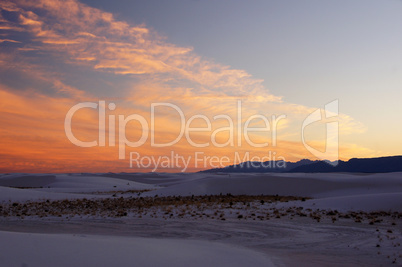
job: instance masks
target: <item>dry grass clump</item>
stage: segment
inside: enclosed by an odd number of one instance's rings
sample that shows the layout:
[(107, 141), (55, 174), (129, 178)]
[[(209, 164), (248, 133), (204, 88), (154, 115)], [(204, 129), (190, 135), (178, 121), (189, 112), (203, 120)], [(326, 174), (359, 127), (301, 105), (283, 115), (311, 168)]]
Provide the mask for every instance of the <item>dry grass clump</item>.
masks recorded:
[(260, 221), (285, 218), (294, 219), (298, 217), (303, 218), (309, 218), (318, 222), (329, 222), (336, 223), (347, 221), (372, 225), (386, 223), (390, 226), (399, 225), (402, 213), (394, 212), (340, 212), (336, 210), (320, 210), (293, 206), (284, 208), (278, 208), (275, 203), (279, 202), (302, 201), (306, 199), (301, 197), (270, 195), (260, 195), (256, 196), (244, 195), (219, 194), (219, 195), (190, 196), (142, 197), (115, 197), (95, 199), (85, 199), (30, 202), (22, 203), (15, 202), (0, 205), (0, 217), (13, 217), (24, 218), (28, 216), (47, 217), (66, 217), (71, 218), (75, 216), (104, 217), (120, 217), (129, 216), (139, 218), (179, 219), (188, 218), (196, 220), (211, 219), (224, 221), (228, 219), (239, 220), (256, 220)]
[[(144, 197), (132, 198), (122, 198), (88, 199), (64, 200), (50, 201), (48, 200), (40, 202), (12, 203), (0, 207), (0, 216), (6, 217), (9, 216), (15, 216), (19, 217), (26, 216), (36, 216), (43, 217), (47, 216), (80, 215), (87, 215), (94, 216), (99, 215), (103, 216), (116, 217), (127, 216), (129, 212), (141, 214), (145, 211), (155, 207), (162, 208), (167, 216), (173, 217), (173, 206), (176, 210), (180, 207), (187, 207), (187, 209), (181, 209), (180, 213), (174, 213), (179, 215), (184, 216), (189, 207), (194, 207), (198, 210), (202, 210), (206, 206), (215, 206), (219, 204), (219, 208), (229, 208), (239, 204), (243, 204), (247, 207), (251, 207), (249, 203), (261, 203), (284, 202), (303, 199), (299, 197), (263, 195), (258, 196), (242, 195), (235, 196), (230, 194), (225, 195), (188, 196)], [(195, 212), (190, 216), (203, 216), (202, 214)], [(220, 214), (213, 215), (222, 219), (224, 215)]]

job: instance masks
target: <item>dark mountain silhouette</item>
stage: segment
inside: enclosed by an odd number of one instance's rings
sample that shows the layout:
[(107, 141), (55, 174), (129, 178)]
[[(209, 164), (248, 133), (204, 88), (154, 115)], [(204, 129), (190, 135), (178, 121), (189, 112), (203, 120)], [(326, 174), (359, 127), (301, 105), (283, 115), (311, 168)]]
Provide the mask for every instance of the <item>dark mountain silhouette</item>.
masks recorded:
[(262, 173), (273, 172), (275, 173), (288, 172), (295, 168), (317, 162), (318, 161), (313, 161), (306, 159), (304, 159), (297, 162), (277, 161), (255, 162), (249, 161), (238, 164), (228, 166), (224, 168), (219, 168), (202, 171), (203, 172), (219, 172), (230, 173), (234, 172), (251, 173)]
[(362, 159), (354, 158), (347, 161), (338, 161), (338, 166), (333, 166), (322, 161), (321, 161), (307, 165), (299, 166), (289, 171), (292, 172), (349, 172), (372, 173), (399, 172), (402, 172), (402, 156), (394, 156), (390, 157), (370, 158), (360, 158)]
[(345, 172), (374, 173), (399, 172), (402, 172), (402, 156), (392, 156), (390, 157), (368, 158), (354, 158), (347, 161), (338, 161), (338, 165), (334, 166), (328, 163), (328, 161), (313, 161), (306, 159), (301, 160), (297, 162), (276, 161), (256, 162), (246, 162), (221, 168), (212, 169), (203, 171), (204, 172), (243, 173), (285, 173), (292, 172), (312, 173)]

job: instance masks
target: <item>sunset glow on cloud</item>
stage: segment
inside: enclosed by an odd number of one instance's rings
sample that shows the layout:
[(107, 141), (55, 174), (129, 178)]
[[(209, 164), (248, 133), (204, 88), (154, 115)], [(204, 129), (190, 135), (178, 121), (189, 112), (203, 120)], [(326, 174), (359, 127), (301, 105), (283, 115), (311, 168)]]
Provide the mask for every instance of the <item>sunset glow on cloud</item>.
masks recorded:
[[(301, 142), (303, 121), (314, 111), (325, 106), (309, 106), (288, 102), (280, 95), (274, 95), (263, 85), (263, 80), (255, 78), (245, 70), (233, 68), (197, 54), (192, 47), (184, 47), (168, 42), (166, 38), (145, 24), (137, 25), (117, 19), (114, 15), (74, 0), (60, 1), (0, 1), (0, 123), (0, 172), (112, 172), (149, 171), (154, 168), (130, 168), (129, 156), (131, 151), (146, 156), (170, 156), (172, 152), (186, 157), (194, 157), (194, 152), (201, 152), (206, 156), (229, 157), (227, 165), (234, 164), (236, 151), (243, 157), (246, 153), (260, 158), (275, 154), (277, 160), (297, 161), (303, 158), (317, 159)], [(308, 145), (321, 150), (325, 148), (325, 122), (334, 121), (339, 122), (339, 159), (379, 156), (385, 153), (348, 140), (348, 136), (363, 134), (367, 131), (367, 126), (340, 110), (339, 117), (311, 124), (304, 132)], [(179, 135), (182, 128), (180, 113), (173, 108), (161, 105), (155, 108), (155, 131), (151, 133), (151, 103), (169, 103), (181, 109), (187, 123), (192, 116), (196, 116), (188, 126), (207, 129), (189, 134), (190, 138), (183, 137), (170, 147), (153, 147), (151, 143), (152, 135), (157, 143), (169, 143)], [(80, 147), (73, 144), (65, 134), (65, 116), (73, 106), (85, 102), (95, 103), (98, 108), (83, 108), (74, 113), (72, 120), (72, 130), (76, 138), (84, 142), (97, 141), (98, 145), (93, 147)], [(254, 144), (269, 143), (264, 147), (257, 147), (238, 134), (249, 118), (259, 114), (267, 117), (270, 129), (264, 132), (250, 131), (249, 137)], [(143, 133), (147, 131), (147, 139), (140, 147), (124, 147), (125, 159), (118, 159), (122, 149), (118, 140), (123, 129), (129, 142), (137, 142)], [(102, 103), (98, 101), (105, 101), (105, 118), (104, 125), (105, 145), (99, 146), (99, 110)], [(118, 123), (134, 114), (145, 119), (149, 129), (144, 129), (138, 120), (127, 121), (124, 128)], [(266, 123), (258, 116), (249, 121), (249, 127), (265, 127)], [(194, 171), (212, 167), (198, 164), (192, 158), (187, 171)], [(229, 118), (233, 121), (233, 132), (228, 129), (213, 133), (217, 129), (231, 126)], [(176, 168), (165, 168), (157, 171), (181, 171)], [(211, 122), (211, 129), (207, 128), (205, 117)], [(190, 143), (207, 144), (201, 148)], [(213, 145), (212, 136), (219, 146)], [(241, 118), (237, 115), (241, 105)]]

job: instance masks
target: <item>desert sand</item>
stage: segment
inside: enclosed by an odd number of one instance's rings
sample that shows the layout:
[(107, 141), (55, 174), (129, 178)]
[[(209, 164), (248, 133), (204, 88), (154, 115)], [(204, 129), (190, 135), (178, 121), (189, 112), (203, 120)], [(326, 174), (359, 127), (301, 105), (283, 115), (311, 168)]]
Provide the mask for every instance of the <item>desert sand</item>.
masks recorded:
[(2, 249), (0, 261), (4, 266), (112, 266), (290, 266), (382, 266), (402, 264), (402, 173), (374, 174), (213, 174), (209, 173), (173, 174), (166, 173), (130, 174), (99, 173), (95, 174), (1, 174), (0, 179), (0, 242)]

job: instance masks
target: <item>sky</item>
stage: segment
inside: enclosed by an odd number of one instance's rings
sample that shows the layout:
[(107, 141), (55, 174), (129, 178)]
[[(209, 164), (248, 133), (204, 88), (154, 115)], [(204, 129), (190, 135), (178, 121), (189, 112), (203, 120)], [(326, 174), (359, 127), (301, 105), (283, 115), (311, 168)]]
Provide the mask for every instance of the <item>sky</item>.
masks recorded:
[(379, 1), (363, 0), (341, 1), (188, 1), (73, 1), (17, 1), (0, 2), (0, 172), (72, 172), (193, 171), (232, 164), (252, 158), (256, 161), (270, 159), (296, 161), (304, 158), (329, 160), (400, 155), (402, 127), (400, 123), (402, 91), (402, 15), (402, 0)]

